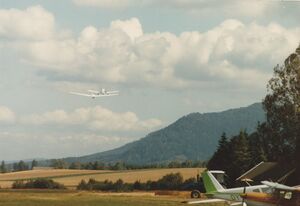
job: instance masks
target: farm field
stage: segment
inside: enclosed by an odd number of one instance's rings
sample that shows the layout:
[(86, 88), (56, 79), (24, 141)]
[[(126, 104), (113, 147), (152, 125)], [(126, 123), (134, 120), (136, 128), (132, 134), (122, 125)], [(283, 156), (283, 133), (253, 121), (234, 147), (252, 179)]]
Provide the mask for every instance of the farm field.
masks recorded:
[[(72, 191), (70, 192), (63, 192), (55, 191), (57, 192), (45, 191), (16, 191), (18, 192), (12, 191), (10, 192), (6, 191), (2, 191), (0, 194), (0, 205), (7, 206), (41, 206), (39, 205), (48, 206), (111, 206), (179, 206), (185, 205), (181, 202), (187, 199), (169, 196), (147, 196), (147, 194), (135, 196), (136, 195), (113, 195), (109, 193), (81, 192)], [(208, 204), (205, 206), (222, 206), (225, 204)]]
[(120, 171), (98, 170), (62, 170), (58, 169), (44, 170), (36, 170), (20, 172), (10, 173), (4, 174), (0, 174), (0, 184), (1, 188), (10, 188), (14, 180), (30, 179), (39, 178), (39, 177), (50, 178), (58, 182), (63, 184), (69, 188), (75, 188), (82, 179), (87, 180), (91, 178), (95, 179), (99, 181), (109, 180), (114, 181), (121, 179), (125, 182), (132, 183), (138, 180), (144, 182), (150, 180), (154, 181), (169, 173), (173, 173), (180, 172), (183, 176), (185, 180), (191, 177), (196, 177), (197, 173), (200, 173), (205, 169), (201, 168), (170, 168), (166, 169), (153, 169), (131, 170)]

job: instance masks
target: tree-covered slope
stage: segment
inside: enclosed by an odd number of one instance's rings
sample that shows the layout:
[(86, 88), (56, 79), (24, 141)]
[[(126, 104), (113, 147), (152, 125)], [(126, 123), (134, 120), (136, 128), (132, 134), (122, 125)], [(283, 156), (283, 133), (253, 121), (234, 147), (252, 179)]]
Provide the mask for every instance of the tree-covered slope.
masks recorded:
[(122, 161), (133, 164), (147, 164), (160, 163), (175, 160), (183, 160), (187, 159), (196, 160), (206, 160), (212, 155), (216, 148), (219, 138), (224, 131), (228, 136), (231, 135), (238, 134), (241, 129), (245, 129), (249, 133), (254, 131), (259, 121), (263, 122), (265, 118), (264, 112), (260, 103), (256, 103), (247, 107), (227, 110), (222, 112), (208, 113), (203, 114), (199, 113), (192, 113), (179, 119), (170, 125), (160, 130), (151, 133), (139, 140), (125, 145), (119, 148), (105, 152), (74, 158), (66, 158), (65, 160), (69, 162), (78, 161), (82, 162), (97, 161), (111, 162)]

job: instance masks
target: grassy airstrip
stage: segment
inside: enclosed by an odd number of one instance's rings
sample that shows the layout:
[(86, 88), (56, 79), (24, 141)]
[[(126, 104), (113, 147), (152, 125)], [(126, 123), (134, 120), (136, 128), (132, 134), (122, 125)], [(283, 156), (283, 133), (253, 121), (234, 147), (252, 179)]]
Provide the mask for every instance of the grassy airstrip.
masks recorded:
[[(0, 194), (0, 205), (7, 206), (69, 206), (131, 206), (185, 206), (181, 202), (186, 199), (175, 197), (167, 196), (161, 197), (163, 196), (148, 197), (150, 196), (118, 196), (109, 194), (105, 194), (88, 192), (79, 192), (73, 191), (69, 192), (37, 191), (20, 191), (16, 192), (14, 191), (8, 192), (3, 190)], [(224, 206), (224, 204), (208, 204), (205, 206)]]
[[(169, 169), (147, 169), (139, 170), (111, 171), (107, 170), (103, 171), (99, 170), (61, 170), (57, 169), (43, 170), (37, 170), (0, 174), (0, 185), (2, 189), (0, 189), (0, 206), (77, 206), (146, 206), (185, 206), (181, 202), (188, 199), (189, 192), (185, 192), (157, 193), (157, 195), (153, 192), (141, 192), (119, 193), (91, 192), (74, 190), (78, 183), (83, 179), (87, 180), (93, 178), (99, 181), (108, 180), (114, 181), (120, 178), (126, 182), (130, 182), (131, 183), (137, 180), (144, 182), (151, 180), (157, 180), (166, 174), (179, 172), (183, 175), (184, 179), (195, 177), (197, 173), (201, 173), (204, 169), (188, 168), (173, 168)], [(10, 189), (12, 184), (16, 180), (25, 180), (40, 178), (50, 178), (65, 185), (70, 190), (14, 190)], [(223, 206), (223, 204), (208, 204), (205, 206)]]

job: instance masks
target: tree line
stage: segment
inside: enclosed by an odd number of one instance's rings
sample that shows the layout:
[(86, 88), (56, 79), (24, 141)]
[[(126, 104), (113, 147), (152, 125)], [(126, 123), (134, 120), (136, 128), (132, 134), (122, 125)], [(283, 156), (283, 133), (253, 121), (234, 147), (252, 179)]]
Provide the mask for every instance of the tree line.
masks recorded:
[(113, 182), (108, 180), (102, 181), (97, 181), (94, 179), (90, 179), (87, 181), (83, 180), (78, 184), (77, 189), (80, 190), (97, 190), (101, 191), (120, 192), (127, 192), (137, 190), (145, 191), (158, 190), (192, 190), (196, 188), (197, 182), (196, 178), (193, 177), (188, 179), (184, 180), (182, 174), (178, 173), (171, 173), (167, 174), (158, 180), (154, 181), (149, 180), (146, 182), (135, 181), (134, 183), (126, 183), (121, 179), (116, 180), (118, 181)]
[[(106, 163), (98, 161), (89, 162), (85, 163), (77, 162), (68, 163), (62, 159), (52, 159), (50, 165), (52, 167), (55, 169), (73, 169), (84, 170), (82, 169), (89, 170), (129, 170), (140, 169), (163, 168), (194, 168), (205, 167), (206, 162), (202, 161), (198, 161), (188, 160), (182, 162), (178, 161), (172, 161), (168, 163), (157, 164), (145, 165), (136, 165), (130, 164), (123, 162), (110, 163)], [(0, 167), (0, 173), (13, 172), (31, 170), (35, 167), (39, 166), (38, 161), (34, 160), (28, 164), (22, 160), (12, 164), (6, 164), (2, 160)]]
[(266, 121), (263, 123), (259, 123), (255, 132), (247, 135), (246, 131), (242, 131), (237, 135), (227, 139), (226, 134), (221, 136), (217, 150), (208, 162), (208, 168), (213, 169), (221, 169), (226, 171), (230, 178), (230, 183), (236, 178), (251, 167), (262, 161), (271, 161), (278, 162), (281, 168), (295, 168), (295, 171), (290, 178), (290, 183), (294, 185), (300, 184), (300, 96), (300, 45), (296, 51), (287, 58), (282, 66), (277, 65), (274, 69), (274, 75), (267, 84), (268, 92), (263, 101), (263, 105), (266, 115)]
[(202, 161), (194, 160), (196, 161), (191, 160), (181, 161), (172, 161), (168, 163), (155, 164), (145, 165), (138, 165), (126, 163), (121, 161), (114, 163), (106, 163), (98, 161), (89, 162), (85, 163), (77, 162), (68, 163), (61, 159), (54, 159), (56, 160), (52, 160), (51, 167), (58, 169), (77, 169), (98, 170), (129, 170), (140, 169), (161, 168), (194, 168), (205, 167), (206, 163), (206, 162)]
[[(143, 191), (160, 190), (191, 190), (195, 189), (198, 185), (197, 181), (194, 177), (184, 180), (181, 173), (169, 173), (164, 176), (157, 181), (153, 181), (149, 180), (146, 182), (135, 181), (134, 183), (126, 183), (121, 179), (116, 180), (118, 181), (113, 182), (108, 180), (102, 181), (98, 181), (94, 179), (90, 179), (87, 181), (83, 180), (77, 185), (77, 190), (88, 190), (99, 191), (122, 192), (127, 192), (137, 190)], [(51, 179), (43, 178), (36, 178), (38, 179), (24, 180), (16, 180), (12, 185), (12, 189), (67, 189), (63, 184), (56, 182)]]
[(26, 161), (21, 160), (18, 162), (16, 162), (12, 164), (6, 164), (5, 161), (2, 161), (0, 167), (0, 172), (3, 173), (14, 171), (22, 171), (31, 170), (38, 165), (38, 162), (35, 160), (33, 160), (29, 163), (24, 162)]

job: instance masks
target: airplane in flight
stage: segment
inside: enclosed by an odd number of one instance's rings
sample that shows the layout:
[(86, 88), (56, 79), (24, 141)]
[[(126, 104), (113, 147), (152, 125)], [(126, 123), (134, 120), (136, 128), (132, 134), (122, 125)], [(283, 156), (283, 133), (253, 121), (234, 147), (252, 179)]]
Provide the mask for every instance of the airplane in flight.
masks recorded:
[(87, 93), (74, 92), (70, 92), (70, 94), (78, 95), (81, 96), (90, 97), (94, 99), (97, 97), (103, 97), (114, 96), (119, 95), (119, 91), (108, 91), (104, 88), (102, 88), (101, 91), (93, 90), (88, 90)]
[(300, 186), (296, 187), (290, 187), (282, 184), (266, 181), (262, 181), (263, 184), (268, 186), (269, 188), (269, 192), (260, 193), (254, 192), (244, 192), (241, 196), (243, 200), (242, 201), (242, 205), (245, 206), (300, 206)]
[(231, 188), (227, 189), (223, 187), (217, 179), (216, 177), (224, 175), (226, 173), (223, 171), (210, 171), (206, 170), (206, 171), (202, 173), (202, 177), (204, 185), (206, 191), (205, 195), (210, 199), (202, 200), (198, 200), (186, 201), (182, 203), (204, 205), (208, 203), (216, 203), (221, 202), (226, 203), (231, 206), (246, 206), (244, 202), (243, 203), (243, 199), (240, 195), (246, 192), (257, 192), (262, 193), (269, 189), (269, 186), (264, 184), (260, 185), (243, 187)]

